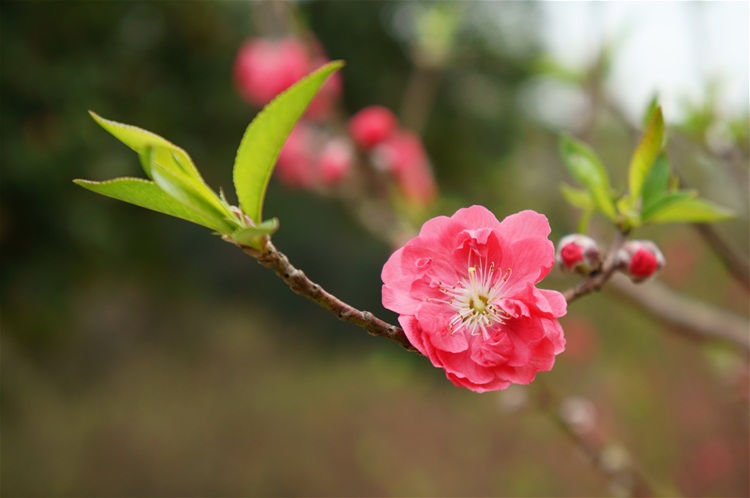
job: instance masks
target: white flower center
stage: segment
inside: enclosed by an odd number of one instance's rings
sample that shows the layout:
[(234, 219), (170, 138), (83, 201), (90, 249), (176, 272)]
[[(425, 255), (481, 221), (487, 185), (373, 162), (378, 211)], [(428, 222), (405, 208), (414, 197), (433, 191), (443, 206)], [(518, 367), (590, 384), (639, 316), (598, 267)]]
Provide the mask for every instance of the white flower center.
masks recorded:
[(449, 329), (453, 335), (465, 327), (473, 336), (481, 333), (484, 339), (489, 339), (490, 334), (488, 329), (494, 325), (503, 323), (511, 317), (496, 303), (502, 296), (502, 290), (509, 278), (512, 270), (508, 268), (502, 278), (495, 278), (495, 266), (492, 262), (488, 268), (483, 265), (467, 267), (467, 277), (462, 277), (454, 286), (448, 287), (440, 283), (438, 289), (450, 298), (446, 301), (441, 301), (451, 306), (455, 311), (455, 315), (449, 324)]

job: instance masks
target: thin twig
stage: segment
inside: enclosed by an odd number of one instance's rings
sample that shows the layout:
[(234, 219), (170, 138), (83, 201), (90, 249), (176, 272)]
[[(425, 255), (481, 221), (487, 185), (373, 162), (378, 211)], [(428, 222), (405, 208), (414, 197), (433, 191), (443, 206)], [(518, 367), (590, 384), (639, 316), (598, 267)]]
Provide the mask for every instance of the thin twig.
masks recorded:
[(401, 328), (387, 323), (378, 318), (368, 311), (361, 311), (344, 302), (326, 291), (319, 285), (310, 280), (303, 272), (292, 265), (284, 254), (277, 250), (270, 241), (266, 241), (264, 249), (260, 250), (244, 246), (240, 246), (244, 252), (254, 258), (262, 265), (274, 271), (290, 288), (294, 292), (312, 300), (322, 307), (330, 311), (342, 321), (350, 322), (364, 329), (372, 335), (386, 338), (398, 343), (408, 351), (418, 352), (410, 342)]
[(650, 497), (655, 496), (654, 487), (645, 475), (632, 460), (632, 458), (627, 458), (617, 462), (611, 462), (612, 458), (607, 455), (608, 449), (614, 445), (602, 435), (593, 438), (593, 431), (583, 431), (564, 415), (562, 408), (562, 399), (543, 381), (536, 379), (535, 384), (537, 390), (536, 403), (539, 410), (549, 417), (552, 421), (582, 452), (590, 461), (594, 468), (609, 480), (610, 485), (616, 485), (624, 487), (627, 495), (637, 497)]

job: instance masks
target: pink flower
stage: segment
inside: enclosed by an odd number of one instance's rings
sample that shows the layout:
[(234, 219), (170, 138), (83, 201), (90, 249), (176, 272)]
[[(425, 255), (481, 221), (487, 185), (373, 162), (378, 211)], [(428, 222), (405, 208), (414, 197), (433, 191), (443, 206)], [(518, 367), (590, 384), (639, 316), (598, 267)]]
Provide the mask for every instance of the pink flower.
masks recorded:
[(538, 372), (551, 370), (557, 354), (564, 350), (565, 341), (562, 329), (557, 319), (565, 314), (567, 303), (560, 292), (538, 289), (535, 285), (545, 277), (555, 263), (554, 246), (548, 239), (550, 228), (546, 217), (533, 211), (525, 211), (509, 216), (501, 222), (483, 206), (474, 206), (457, 211), (451, 218), (441, 216), (426, 222), (418, 235), (393, 254), (383, 267), (383, 306), (400, 314), (399, 321), (411, 343), (437, 367), (444, 369), (448, 378), (456, 385), (478, 392), (504, 389), (513, 384), (529, 384)]
[[(318, 44), (313, 43), (313, 50), (320, 53), (311, 54), (307, 46), (301, 41), (294, 38), (274, 39), (254, 38), (244, 43), (237, 56), (234, 68), (234, 74), (236, 86), (241, 96), (254, 106), (262, 107), (297, 81), (319, 67), (328, 62)], [(328, 116), (341, 93), (341, 75), (335, 72), (326, 82), (311, 103), (305, 116), (312, 119), (321, 120)]]
[(374, 149), (375, 163), (393, 174), (400, 189), (406, 199), (415, 204), (422, 206), (427, 206), (433, 201), (437, 193), (437, 188), (427, 154), (419, 136), (414, 133), (406, 131), (398, 131), (380, 145)]
[(387, 139), (397, 129), (397, 120), (394, 114), (387, 108), (380, 106), (370, 106), (361, 110), (351, 117), (348, 124), (349, 133), (356, 144), (364, 150), (368, 150), (381, 143)]

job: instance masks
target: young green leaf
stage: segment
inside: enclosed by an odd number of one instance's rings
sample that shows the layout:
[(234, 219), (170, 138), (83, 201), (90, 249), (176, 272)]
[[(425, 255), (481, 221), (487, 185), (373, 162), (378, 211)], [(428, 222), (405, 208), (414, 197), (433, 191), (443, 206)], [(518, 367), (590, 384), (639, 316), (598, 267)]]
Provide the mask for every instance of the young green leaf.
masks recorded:
[[(203, 179), (189, 156), (184, 150), (168, 141), (160, 136), (146, 130), (137, 127), (108, 120), (89, 110), (89, 112), (93, 119), (103, 128), (115, 137), (140, 155), (149, 147), (154, 147), (154, 156), (153, 161), (168, 169), (176, 167), (188, 175), (203, 183)], [(142, 164), (148, 177), (152, 177), (150, 164)], [(177, 156), (177, 161), (173, 161), (173, 156)]]
[(273, 168), (283, 145), (295, 125), (327, 77), (343, 66), (343, 62), (335, 61), (325, 65), (296, 83), (277, 97), (262, 110), (249, 125), (245, 132), (236, 155), (233, 173), (234, 182), (240, 206), (250, 219), (258, 224), (262, 219), (262, 211), (265, 194)]
[(165, 214), (189, 221), (208, 228), (219, 231), (223, 228), (223, 224), (215, 223), (215, 220), (205, 217), (201, 214), (187, 207), (163, 191), (153, 182), (145, 179), (125, 177), (99, 182), (79, 179), (73, 180), (77, 185), (99, 194)]
[(611, 219), (616, 221), (617, 215), (611, 192), (612, 190), (607, 172), (594, 152), (581, 142), (569, 137), (562, 137), (560, 145), (562, 158), (571, 175), (583, 186), (588, 190), (598, 209)]
[(657, 107), (654, 111), (647, 127), (631, 159), (629, 170), (629, 183), (631, 199), (635, 200), (640, 198), (644, 182), (656, 160), (662, 150), (664, 139), (664, 123), (661, 108)]
[(650, 221), (661, 212), (670, 210), (675, 206), (689, 201), (696, 198), (698, 194), (696, 190), (686, 191), (682, 191), (667, 193), (656, 199), (646, 208), (641, 212), (641, 221), (645, 222)]
[[(212, 190), (203, 183), (186, 174), (177, 166), (165, 167), (162, 163), (170, 151), (165, 152), (158, 147), (148, 147), (141, 155), (142, 162), (150, 164), (150, 168), (154, 181), (164, 192), (192, 210), (199, 213), (205, 218), (210, 219), (220, 233), (229, 234), (236, 228), (236, 224), (231, 222), (234, 217), (230, 210)], [(155, 157), (162, 157), (161, 162), (156, 162)], [(172, 163), (176, 162), (176, 157), (172, 156)]]
[(674, 204), (655, 213), (650, 217), (650, 222), (657, 223), (685, 222), (688, 223), (707, 223), (727, 220), (735, 217), (735, 213), (704, 199), (691, 198), (686, 201)]
[(560, 187), (563, 196), (569, 204), (585, 211), (594, 210), (595, 208), (595, 204), (589, 191), (584, 189), (578, 189), (562, 183)]
[(641, 211), (646, 211), (658, 200), (667, 194), (669, 189), (670, 167), (668, 158), (662, 153), (656, 159), (644, 181), (641, 196)]

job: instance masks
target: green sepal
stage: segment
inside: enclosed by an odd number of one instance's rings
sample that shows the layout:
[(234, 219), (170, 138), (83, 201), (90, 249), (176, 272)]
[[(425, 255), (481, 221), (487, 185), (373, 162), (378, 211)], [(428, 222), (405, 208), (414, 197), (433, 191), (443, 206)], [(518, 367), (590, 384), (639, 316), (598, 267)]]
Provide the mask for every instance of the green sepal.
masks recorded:
[(335, 61), (325, 65), (296, 83), (273, 100), (255, 117), (246, 130), (239, 146), (234, 164), (233, 179), (240, 206), (249, 218), (257, 223), (262, 219), (262, 210), (267, 187), (278, 156), (285, 141), (311, 101), (328, 76), (343, 66), (343, 61)]
[(218, 231), (224, 226), (216, 223), (214, 219), (208, 218), (184, 205), (166, 193), (152, 181), (140, 178), (123, 177), (101, 182), (78, 179), (74, 180), (74, 183), (86, 189), (105, 196), (158, 212), (188, 221)]
[(676, 203), (653, 214), (649, 221), (655, 223), (669, 223), (674, 222), (697, 223), (706, 223), (724, 221), (734, 218), (736, 214), (730, 210), (703, 199), (695, 198), (691, 198), (679, 203)]
[(629, 170), (629, 184), (630, 196), (634, 203), (641, 198), (641, 194), (644, 183), (649, 173), (657, 158), (661, 153), (663, 147), (664, 137), (664, 122), (662, 112), (660, 107), (656, 107), (652, 113), (647, 127), (631, 159)]
[(279, 227), (279, 220), (276, 218), (271, 218), (257, 226), (240, 228), (236, 230), (231, 234), (231, 238), (237, 243), (241, 245), (248, 246), (256, 248), (260, 248), (262, 238), (271, 235), (277, 231)]
[(599, 159), (593, 151), (581, 142), (569, 137), (562, 137), (560, 144), (561, 155), (568, 170), (571, 174), (590, 194), (597, 208), (612, 220), (617, 220), (618, 217), (612, 197), (612, 190), (607, 172)]
[[(120, 123), (103, 118), (92, 111), (88, 112), (98, 124), (116, 138), (140, 155), (144, 153), (148, 147), (153, 147), (156, 152), (152, 160), (166, 168), (178, 167), (184, 173), (203, 183), (202, 177), (187, 152), (162, 137), (151, 132), (134, 126)], [(150, 168), (150, 164), (141, 163), (147, 176), (153, 178)], [(172, 160), (175, 155), (178, 161)]]

